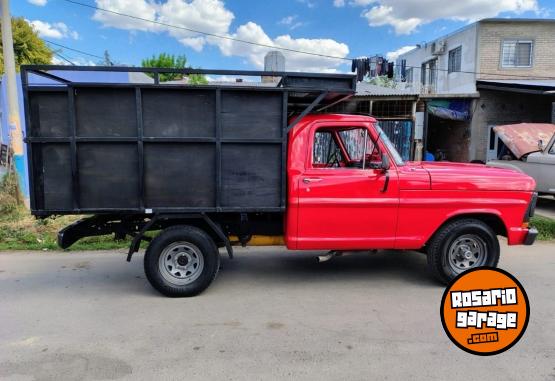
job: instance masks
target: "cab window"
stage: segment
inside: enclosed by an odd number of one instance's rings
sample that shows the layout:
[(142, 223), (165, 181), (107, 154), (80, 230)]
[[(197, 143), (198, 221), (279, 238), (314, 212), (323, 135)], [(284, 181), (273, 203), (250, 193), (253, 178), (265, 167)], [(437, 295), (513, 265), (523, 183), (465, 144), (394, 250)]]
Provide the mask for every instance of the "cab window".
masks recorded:
[(315, 134), (313, 152), (313, 165), (316, 167), (339, 167), (340, 162), (343, 162), (343, 158), (340, 149), (333, 136), (332, 132), (319, 130)]
[(313, 152), (313, 167), (322, 168), (355, 168), (366, 169), (372, 167), (381, 160), (378, 148), (370, 137), (368, 131), (363, 128), (325, 129), (320, 129), (315, 132)]
[[(367, 130), (358, 128), (347, 130), (339, 131), (339, 136), (343, 142), (350, 160), (353, 161), (361, 161), (364, 154), (368, 155), (372, 153), (374, 149), (374, 144), (372, 140), (368, 136)], [(366, 144), (366, 150), (365, 147), (365, 142)]]

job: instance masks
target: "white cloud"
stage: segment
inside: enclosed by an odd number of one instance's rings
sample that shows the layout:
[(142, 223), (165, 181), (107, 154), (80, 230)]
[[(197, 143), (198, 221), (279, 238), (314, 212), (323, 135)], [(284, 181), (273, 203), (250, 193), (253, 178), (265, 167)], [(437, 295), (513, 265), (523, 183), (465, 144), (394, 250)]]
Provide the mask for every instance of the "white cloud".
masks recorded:
[[(288, 35), (284, 35), (273, 38), (267, 35), (261, 26), (253, 22), (248, 22), (238, 27), (233, 33), (229, 28), (235, 16), (227, 9), (221, 0), (169, 0), (163, 4), (150, 0), (96, 0), (98, 7), (172, 25), (182, 26), (192, 29), (266, 45), (266, 47), (210, 36), (201, 35), (188, 31), (128, 18), (96, 10), (93, 18), (105, 26), (132, 31), (141, 31), (159, 33), (165, 32), (183, 44), (197, 51), (201, 51), (206, 44), (218, 47), (223, 55), (242, 57), (258, 68), (262, 68), (265, 54), (276, 47), (280, 47), (333, 56), (346, 57), (349, 52), (348, 46), (331, 39), (295, 39)], [(282, 51), (286, 58), (286, 69), (308, 71), (335, 71), (345, 61), (291, 52)], [(296, 16), (288, 16), (279, 22), (293, 30), (301, 25)], [(313, 2), (304, 0), (304, 4), (310, 7)]]
[[(224, 3), (219, 0), (194, 0), (190, 1), (178, 0), (169, 0), (164, 3), (159, 3), (152, 0), (95, 0), (98, 7), (140, 18), (166, 24), (180, 26), (190, 29), (203, 31), (214, 34), (226, 34), (234, 17), (233, 13), (226, 9)], [(100, 22), (105, 26), (128, 30), (135, 30), (151, 32), (167, 32), (181, 43), (197, 51), (201, 51), (206, 41), (205, 37), (196, 33), (183, 29), (174, 28), (146, 21), (134, 19), (98, 10), (93, 14), (93, 19)]]
[(379, 26), (390, 25), (394, 27), (396, 34), (409, 34), (417, 28), (423, 21), (422, 19), (412, 17), (404, 19), (394, 16), (393, 7), (380, 5), (374, 7), (367, 11), (363, 12), (363, 17), (367, 18), (369, 25), (375, 27)]
[(290, 25), (296, 20), (298, 16), (296, 15), (290, 15), (292, 16), (287, 16), (281, 19), (278, 23), (284, 25)]
[(296, 15), (291, 15), (283, 18), (278, 22), (278, 24), (287, 26), (290, 30), (293, 30), (298, 28), (304, 25), (304, 23), (300, 21), (298, 21), (298, 16)]
[(342, 0), (334, 0), (332, 4), (336, 7), (344, 7), (347, 3), (351, 6), (359, 6), (364, 7), (377, 2), (377, 0), (348, 0), (350, 1)]
[(41, 6), (45, 6), (47, 4), (47, 0), (27, 0), (29, 3), (34, 5)]
[(410, 46), (405, 46), (398, 49), (394, 51), (391, 51), (386, 54), (386, 58), (390, 61), (394, 61), (395, 60), (401, 55), (416, 48), (416, 46), (412, 45)]
[(79, 39), (79, 34), (75, 31), (70, 29), (66, 24), (62, 22), (50, 23), (37, 20), (30, 21), (26, 20), (41, 37), (47, 38), (60, 39), (66, 38)]
[[(250, 41), (270, 46), (278, 46), (284, 48), (326, 55), (345, 57), (349, 54), (349, 49), (347, 45), (330, 39), (295, 39), (288, 35), (279, 36), (274, 39), (270, 38), (263, 30), (260, 26), (253, 22), (249, 22), (240, 26), (232, 36), (237, 39)], [(335, 72), (344, 61), (340, 60), (305, 54), (286, 51), (281, 50), (286, 59), (286, 70), (294, 70), (321, 72)], [(250, 63), (254, 64), (257, 68), (262, 69), (265, 55), (271, 48), (255, 45), (249, 45), (234, 41), (228, 40), (213, 41), (218, 45), (222, 53), (226, 56), (242, 56), (247, 58)]]
[(389, 25), (393, 27), (396, 34), (411, 34), (420, 26), (438, 19), (445, 19), (470, 22), (489, 17), (495, 17), (504, 12), (519, 14), (527, 11), (540, 12), (537, 0), (478, 0), (449, 2), (447, 7), (444, 0), (352, 0), (349, 4), (364, 6), (373, 4), (371, 8), (363, 11), (362, 16), (366, 18), (370, 26), (380, 26)]
[[(126, 14), (130, 16), (153, 20), (157, 20), (157, 8), (156, 4), (148, 0), (144, 1), (124, 0), (96, 0), (96, 5), (100, 8), (107, 9), (116, 12)], [(121, 16), (114, 14), (97, 10), (93, 15), (93, 19), (100, 22), (105, 26), (129, 30), (156, 31), (161, 30), (161, 27), (152, 23)]]
[[(234, 17), (233, 13), (225, 8), (224, 2), (217, 0), (195, 0), (188, 2), (181, 0), (169, 0), (160, 6), (159, 17), (161, 22), (172, 25), (185, 26), (191, 29), (203, 31), (219, 35), (226, 34)], [(185, 45), (189, 46), (198, 51), (202, 50), (202, 48), (208, 39), (191, 32), (174, 28), (168, 28), (169, 34), (177, 39)]]
[(297, 2), (305, 5), (309, 8), (315, 8), (316, 6), (316, 2), (312, 0), (297, 0)]
[(349, 3), (354, 6), (367, 6), (373, 3), (376, 3), (376, 0), (351, 0)]

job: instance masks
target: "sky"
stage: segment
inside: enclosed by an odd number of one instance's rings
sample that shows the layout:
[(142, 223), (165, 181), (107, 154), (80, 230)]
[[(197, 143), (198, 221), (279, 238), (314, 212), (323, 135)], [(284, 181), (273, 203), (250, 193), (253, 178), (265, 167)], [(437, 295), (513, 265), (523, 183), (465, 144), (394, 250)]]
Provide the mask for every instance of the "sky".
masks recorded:
[[(416, 44), (432, 40), (461, 28), (479, 19), (489, 17), (518, 18), (555, 18), (555, 0), (287, 0), (271, 1), (225, 0), (10, 0), (12, 16), (24, 17), (43, 38), (58, 45), (52, 45), (58, 54), (53, 63), (65, 64), (64, 58), (80, 65), (99, 64), (100, 59), (63, 48), (59, 44), (101, 57), (106, 49), (114, 63), (139, 66), (142, 59), (162, 53), (187, 56), (189, 66), (207, 69), (262, 70), (264, 55), (271, 48), (230, 40), (239, 39), (254, 43), (336, 57), (332, 58), (282, 51), (286, 58), (286, 71), (350, 72), (350, 58), (380, 54), (392, 59), (400, 52), (409, 50)], [(99, 10), (94, 7), (158, 22), (154, 23), (131, 18)], [(182, 28), (205, 32), (211, 35), (202, 35)]]

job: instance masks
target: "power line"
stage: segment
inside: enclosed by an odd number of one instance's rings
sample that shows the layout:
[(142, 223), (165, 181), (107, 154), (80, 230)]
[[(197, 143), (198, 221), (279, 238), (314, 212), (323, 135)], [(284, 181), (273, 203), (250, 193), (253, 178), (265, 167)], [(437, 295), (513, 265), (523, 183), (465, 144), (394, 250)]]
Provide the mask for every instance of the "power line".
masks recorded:
[(75, 63), (74, 63), (68, 59), (58, 52), (54, 52), (56, 51), (52, 52), (59, 57), (73, 66), (75, 66)]
[[(555, 77), (543, 76), (522, 75), (505, 73), (492, 73), (484, 72), (464, 71), (453, 71), (453, 73), (473, 74), (480, 75), (496, 76), (507, 77), (524, 78), (539, 79), (549, 79), (547, 80), (555, 79)], [(426, 69), (426, 71), (432, 71), (449, 72), (449, 69), (439, 69), (441, 68), (430, 69)], [(408, 66), (407, 64), (406, 68), (417, 69), (422, 69), (422, 66)]]
[(85, 52), (81, 50), (76, 49), (57, 43), (44, 39), (43, 40), (47, 43), (53, 45), (72, 51), (89, 56), (101, 59), (102, 59), (106, 58), (104, 57), (90, 53)]
[(194, 33), (241, 43), (273, 49), (308, 55), (340, 60), (351, 61), (352, 58), (335, 56), (312, 52), (308, 52), (290, 48), (283, 47), (276, 45), (265, 44), (236, 38), (229, 36), (216, 34), (175, 25), (140, 17), (126, 14), (111, 10), (87, 4), (72, 0), (62, 0), (70, 3), (113, 14), (137, 20), (148, 22), (159, 25), (187, 31)]
[[(312, 52), (303, 51), (295, 49), (287, 48), (276, 45), (272, 45), (255, 42), (224, 35), (221, 35), (166, 23), (155, 20), (148, 19), (119, 12), (107, 9), (73, 0), (63, 0), (65, 2), (116, 15), (172, 28), (188, 31), (194, 33), (208, 36), (232, 41), (257, 46), (291, 52), (301, 54), (315, 56), (332, 59), (347, 61), (351, 61), (355, 58), (349, 57), (343, 57), (335, 56)], [(538, 79), (555, 79), (555, 77), (511, 74), (505, 73), (495, 73), (468, 71), (459, 71), (458, 73), (479, 75), (483, 75), (503, 77), (511, 77), (525, 79), (525, 78)], [(444, 69), (436, 68), (435, 71), (442, 72), (448, 72), (448, 69)], [(422, 68), (418, 66), (408, 66), (405, 68), (420, 69)], [(94, 55), (92, 55), (98, 58), (105, 58)], [(85, 53), (83, 53), (89, 55), (91, 54)]]

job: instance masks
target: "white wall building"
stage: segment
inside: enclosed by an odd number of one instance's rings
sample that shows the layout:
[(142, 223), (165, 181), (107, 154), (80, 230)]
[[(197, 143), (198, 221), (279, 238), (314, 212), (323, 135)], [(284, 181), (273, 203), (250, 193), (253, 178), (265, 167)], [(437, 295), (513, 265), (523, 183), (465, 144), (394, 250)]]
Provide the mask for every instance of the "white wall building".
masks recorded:
[(401, 68), (396, 79), (400, 87), (418, 92), (426, 107), (421, 107), (423, 115), (417, 115), (424, 123), (423, 144), (426, 151), (438, 157), (453, 161), (487, 160), (496, 158), (503, 149), (492, 130), (495, 125), (528, 122), (551, 122), (551, 116), (555, 107), (555, 19), (484, 19), (452, 33), (419, 45), (414, 49), (399, 56), (395, 64)]

